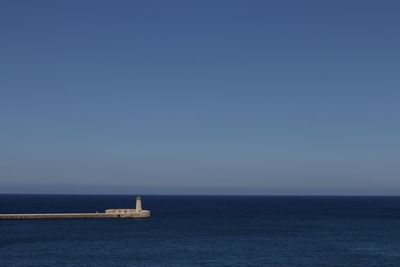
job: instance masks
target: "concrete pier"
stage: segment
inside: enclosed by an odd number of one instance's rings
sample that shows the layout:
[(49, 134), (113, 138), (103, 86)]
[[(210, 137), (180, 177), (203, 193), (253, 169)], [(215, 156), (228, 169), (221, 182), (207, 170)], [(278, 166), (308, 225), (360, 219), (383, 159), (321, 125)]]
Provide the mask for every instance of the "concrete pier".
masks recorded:
[(51, 213), (35, 214), (0, 214), (0, 220), (33, 220), (56, 219), (90, 219), (123, 218), (132, 219), (149, 218), (151, 214), (149, 210), (142, 210), (141, 199), (139, 196), (136, 200), (136, 205), (137, 205), (135, 209), (108, 209), (102, 213)]

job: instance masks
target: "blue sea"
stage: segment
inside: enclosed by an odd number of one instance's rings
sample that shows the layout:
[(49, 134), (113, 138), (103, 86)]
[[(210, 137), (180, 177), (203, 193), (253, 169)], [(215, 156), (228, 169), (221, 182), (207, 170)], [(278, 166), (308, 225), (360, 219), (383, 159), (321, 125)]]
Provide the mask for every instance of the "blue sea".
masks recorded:
[[(118, 219), (66, 220), (14, 221), (0, 221), (0, 266), (364, 266), (400, 266), (400, 197), (337, 197), (223, 196), (145, 196), (143, 198), (143, 207), (152, 211), (152, 218), (144, 220)], [(102, 211), (108, 208), (133, 207), (135, 203), (135, 196), (107, 195), (0, 195), (0, 213), (86, 212)]]

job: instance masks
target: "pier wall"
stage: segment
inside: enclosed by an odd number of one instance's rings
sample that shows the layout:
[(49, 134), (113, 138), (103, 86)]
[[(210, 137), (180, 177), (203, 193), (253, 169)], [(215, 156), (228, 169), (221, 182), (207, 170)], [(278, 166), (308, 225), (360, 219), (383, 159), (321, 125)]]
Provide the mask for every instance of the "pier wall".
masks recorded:
[(125, 214), (119, 213), (76, 213), (54, 214), (0, 214), (0, 220), (29, 220), (52, 219), (92, 219), (115, 218), (146, 218), (150, 217), (150, 211), (143, 211), (136, 213), (123, 213)]

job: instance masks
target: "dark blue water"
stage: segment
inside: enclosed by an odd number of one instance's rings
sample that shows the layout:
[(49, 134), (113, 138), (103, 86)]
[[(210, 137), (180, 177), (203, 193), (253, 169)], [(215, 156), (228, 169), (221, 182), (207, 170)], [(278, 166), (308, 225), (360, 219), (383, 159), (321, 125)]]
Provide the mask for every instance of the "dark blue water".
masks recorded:
[[(400, 197), (283, 197), (143, 196), (143, 207), (151, 210), (153, 215), (149, 220), (110, 219), (100, 220), (0, 221), (0, 266), (205, 266), (400, 266)], [(98, 196), (0, 195), (0, 213), (79, 212), (90, 212), (101, 211), (107, 208), (132, 207), (134, 203), (134, 196)]]

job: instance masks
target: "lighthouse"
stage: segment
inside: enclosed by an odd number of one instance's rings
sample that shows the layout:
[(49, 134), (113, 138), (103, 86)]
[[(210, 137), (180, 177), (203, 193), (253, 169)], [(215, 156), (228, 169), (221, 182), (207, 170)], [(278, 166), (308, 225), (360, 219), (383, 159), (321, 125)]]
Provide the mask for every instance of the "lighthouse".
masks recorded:
[(148, 210), (143, 210), (142, 207), (142, 203), (141, 198), (142, 197), (138, 196), (136, 198), (136, 207), (133, 209), (128, 209), (125, 208), (121, 209), (108, 209), (104, 212), (107, 213), (114, 214), (120, 217), (117, 218), (129, 217), (140, 218), (146, 218), (150, 217), (150, 211)]
[(142, 212), (142, 207), (141, 198), (142, 197), (138, 196), (136, 198), (136, 209), (135, 207), (136, 212)]

